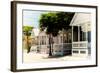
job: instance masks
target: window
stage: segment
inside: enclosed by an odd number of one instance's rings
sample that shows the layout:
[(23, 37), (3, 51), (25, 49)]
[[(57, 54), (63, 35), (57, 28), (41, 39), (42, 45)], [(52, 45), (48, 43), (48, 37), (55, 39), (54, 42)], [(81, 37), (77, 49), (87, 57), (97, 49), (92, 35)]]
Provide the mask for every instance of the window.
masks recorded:
[(79, 53), (79, 51), (74, 50), (73, 53)]
[(74, 26), (73, 29), (73, 41), (78, 41), (78, 26)]
[(88, 42), (91, 42), (91, 31), (88, 31)]
[(63, 40), (64, 40), (63, 43), (67, 43), (67, 36), (65, 34)]
[(80, 51), (80, 53), (86, 53), (86, 51)]
[(60, 35), (61, 43), (63, 43), (63, 37), (61, 36)]

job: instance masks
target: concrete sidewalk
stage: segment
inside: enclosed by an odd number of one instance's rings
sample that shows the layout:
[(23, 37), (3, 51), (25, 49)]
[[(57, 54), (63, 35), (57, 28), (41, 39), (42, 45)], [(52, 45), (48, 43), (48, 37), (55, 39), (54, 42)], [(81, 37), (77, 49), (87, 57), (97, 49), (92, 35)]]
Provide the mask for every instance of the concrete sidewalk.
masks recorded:
[(33, 52), (27, 53), (25, 50), (23, 53), (23, 62), (26, 63), (39, 62), (44, 62), (57, 61), (78, 61), (83, 60), (81, 61), (85, 60), (90, 59), (89, 55), (88, 57), (84, 56), (66, 56), (58, 57), (48, 58), (48, 54), (42, 54)]

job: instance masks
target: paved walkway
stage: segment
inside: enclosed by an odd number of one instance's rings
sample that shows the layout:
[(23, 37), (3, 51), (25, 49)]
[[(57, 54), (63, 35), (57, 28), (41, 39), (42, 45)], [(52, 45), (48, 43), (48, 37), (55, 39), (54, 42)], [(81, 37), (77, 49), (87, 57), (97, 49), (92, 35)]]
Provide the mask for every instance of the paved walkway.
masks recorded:
[(72, 61), (83, 60), (81, 61), (89, 59), (91, 57), (79, 56), (68, 56), (58, 57), (48, 58), (48, 54), (42, 54), (33, 52), (27, 53), (25, 50), (23, 53), (23, 61), (26, 63), (39, 62), (43, 62), (56, 61)]

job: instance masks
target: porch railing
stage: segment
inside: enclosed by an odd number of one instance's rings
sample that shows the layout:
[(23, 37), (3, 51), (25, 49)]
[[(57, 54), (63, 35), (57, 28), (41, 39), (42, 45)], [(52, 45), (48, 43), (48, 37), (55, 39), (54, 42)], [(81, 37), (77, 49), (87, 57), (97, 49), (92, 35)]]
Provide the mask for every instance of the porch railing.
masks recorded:
[(59, 44), (55, 44), (54, 43), (53, 48), (60, 49), (71, 49), (72, 47), (72, 43), (63, 43)]
[(73, 42), (72, 44), (72, 48), (87, 48), (88, 46), (88, 42), (86, 41), (83, 41), (79, 42)]

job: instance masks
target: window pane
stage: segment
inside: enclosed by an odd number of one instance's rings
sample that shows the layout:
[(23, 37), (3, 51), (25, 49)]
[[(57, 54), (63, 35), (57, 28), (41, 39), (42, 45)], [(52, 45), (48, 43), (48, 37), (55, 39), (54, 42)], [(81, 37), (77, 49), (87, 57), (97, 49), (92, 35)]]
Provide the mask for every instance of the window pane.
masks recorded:
[(91, 42), (91, 33), (92, 32), (88, 31), (88, 42)]
[(79, 27), (75, 26), (73, 28), (73, 41), (78, 41), (78, 28)]

